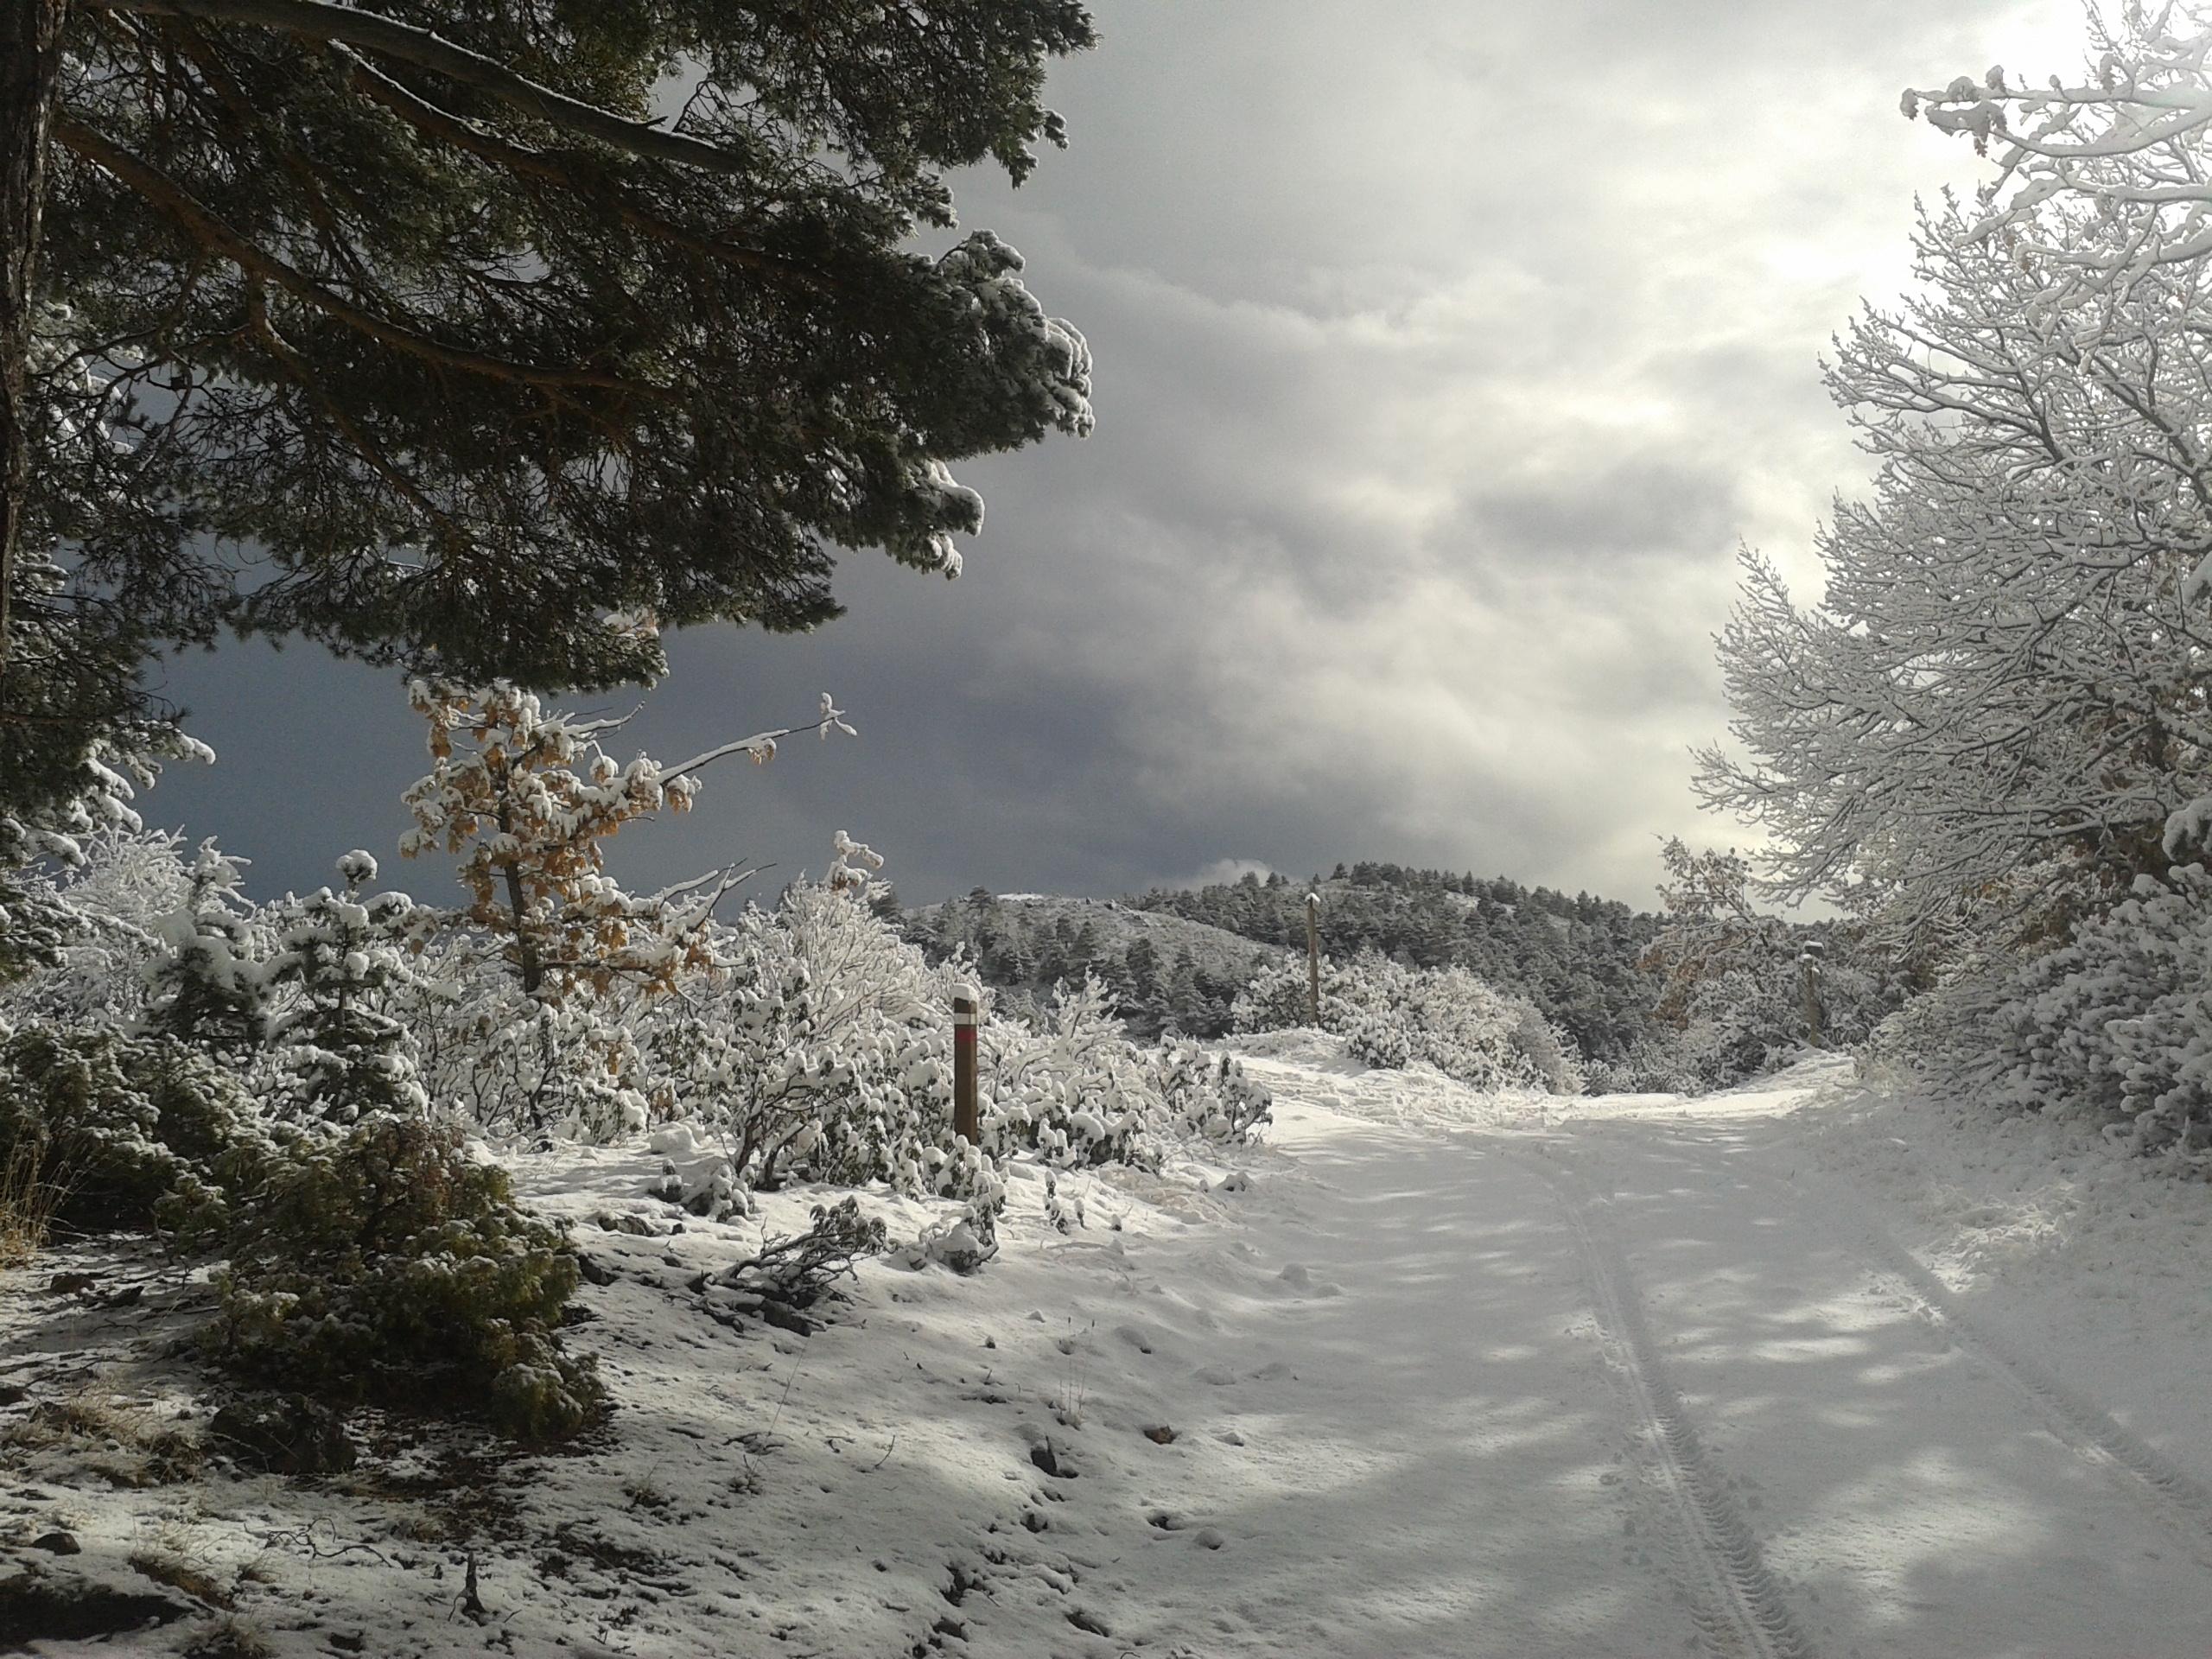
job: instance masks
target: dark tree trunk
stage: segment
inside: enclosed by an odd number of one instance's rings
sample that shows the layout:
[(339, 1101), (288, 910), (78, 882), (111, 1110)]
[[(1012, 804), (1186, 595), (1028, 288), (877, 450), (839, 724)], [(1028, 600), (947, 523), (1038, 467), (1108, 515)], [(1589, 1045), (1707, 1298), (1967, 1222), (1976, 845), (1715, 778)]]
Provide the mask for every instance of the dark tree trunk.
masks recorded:
[[(535, 996), (543, 980), (543, 966), (528, 929), (528, 913), (524, 894), (517, 863), (510, 861), (500, 867), (511, 910), (523, 988), (526, 995)], [(512, 824), (508, 807), (503, 801), (499, 806), (496, 821), (502, 835), (512, 835)]]
[(0, 0), (0, 717), (5, 717), (11, 637), (10, 608), (29, 487), (28, 390), (26, 378), (41, 214), (45, 194), (48, 133), (60, 79), (62, 31), (68, 0)]

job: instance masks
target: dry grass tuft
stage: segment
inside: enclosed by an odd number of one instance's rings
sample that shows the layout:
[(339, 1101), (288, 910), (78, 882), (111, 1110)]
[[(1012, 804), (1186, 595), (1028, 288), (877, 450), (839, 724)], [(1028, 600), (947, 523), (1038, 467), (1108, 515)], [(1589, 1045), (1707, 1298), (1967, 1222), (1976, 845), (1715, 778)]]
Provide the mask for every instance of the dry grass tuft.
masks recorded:
[(207, 1564), (174, 1547), (165, 1546), (135, 1550), (127, 1556), (128, 1564), (144, 1576), (210, 1605), (228, 1608), (233, 1598), (231, 1592)]
[(0, 1431), (0, 1447), (27, 1451), (67, 1449), (81, 1465), (120, 1488), (140, 1489), (168, 1485), (195, 1478), (207, 1462), (205, 1446), (198, 1438), (173, 1426), (146, 1407), (123, 1402), (95, 1382), (65, 1398), (44, 1402)]
[(15, 1146), (0, 1166), (0, 1268), (21, 1266), (44, 1247), (54, 1217), (68, 1193), (68, 1184), (60, 1171), (48, 1171), (40, 1147), (24, 1141)]
[(277, 1650), (261, 1625), (234, 1615), (223, 1615), (200, 1626), (183, 1651), (183, 1659), (272, 1659)]

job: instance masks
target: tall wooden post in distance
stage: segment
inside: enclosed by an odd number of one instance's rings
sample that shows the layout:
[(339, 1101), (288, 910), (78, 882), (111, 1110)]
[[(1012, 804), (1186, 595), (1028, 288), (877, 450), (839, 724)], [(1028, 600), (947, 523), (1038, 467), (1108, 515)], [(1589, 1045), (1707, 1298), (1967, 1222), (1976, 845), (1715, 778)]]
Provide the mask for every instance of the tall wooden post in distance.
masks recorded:
[(1319, 1009), (1319, 980), (1318, 940), (1318, 915), (1321, 902), (1318, 893), (1309, 892), (1306, 904), (1309, 979), (1309, 1024), (1317, 1028), (1320, 1026)]
[(1820, 989), (1824, 947), (1819, 940), (1808, 940), (1803, 944), (1799, 960), (1801, 973), (1801, 994), (1808, 1046), (1817, 1048), (1823, 1046), (1823, 1010)]
[(954, 1128), (958, 1138), (972, 1145), (980, 1142), (980, 1124), (977, 1095), (977, 1040), (980, 1019), (980, 991), (973, 985), (962, 987), (953, 995), (954, 1033)]

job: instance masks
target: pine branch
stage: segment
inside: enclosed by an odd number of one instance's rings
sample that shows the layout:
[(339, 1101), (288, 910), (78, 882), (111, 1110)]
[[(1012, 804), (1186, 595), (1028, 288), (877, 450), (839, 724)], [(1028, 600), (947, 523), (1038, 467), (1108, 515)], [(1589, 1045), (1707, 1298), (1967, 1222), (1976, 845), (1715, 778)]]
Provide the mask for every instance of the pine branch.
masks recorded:
[(260, 247), (224, 221), (166, 174), (70, 116), (60, 115), (52, 124), (55, 139), (149, 200), (201, 245), (350, 328), (418, 359), (488, 378), (554, 391), (572, 388), (602, 390), (658, 400), (671, 397), (662, 388), (596, 370), (550, 368), (447, 345), (404, 325), (364, 309)]
[(575, 131), (632, 154), (730, 176), (753, 177), (760, 166), (756, 158), (624, 117), (547, 87), (434, 32), (327, 0), (79, 0), (88, 9), (276, 29), (316, 41), (348, 45), (416, 66), (486, 93), (536, 119)]
[(350, 77), (355, 88), (420, 131), (520, 177), (537, 180), (590, 197), (639, 233), (717, 262), (779, 277), (798, 277), (818, 288), (841, 292), (845, 286), (819, 267), (801, 264), (718, 238), (698, 234), (639, 207), (623, 192), (589, 184), (550, 153), (510, 141), (442, 108), (387, 75), (340, 43), (333, 48), (350, 65)]

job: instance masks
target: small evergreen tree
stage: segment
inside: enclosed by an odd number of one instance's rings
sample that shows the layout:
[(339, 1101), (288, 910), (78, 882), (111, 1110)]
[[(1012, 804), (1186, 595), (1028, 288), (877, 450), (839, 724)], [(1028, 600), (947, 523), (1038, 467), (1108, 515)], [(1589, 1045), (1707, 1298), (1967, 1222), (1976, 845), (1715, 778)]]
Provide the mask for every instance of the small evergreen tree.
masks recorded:
[(304, 899), (289, 899), (276, 908), (277, 952), (266, 967), (269, 983), (294, 989), (297, 1004), (272, 1022), (269, 1037), (277, 1053), (285, 1105), (294, 1114), (347, 1123), (376, 1111), (422, 1112), (429, 1103), (419, 1078), (416, 1043), (406, 1024), (386, 1009), (396, 996), (424, 989), (402, 942), (414, 918), (414, 906), (404, 893), (391, 893), (364, 898), (361, 889), (375, 880), (378, 868), (371, 855), (356, 849), (338, 861), (343, 893), (324, 887)]
[(156, 924), (164, 950), (150, 969), (146, 1022), (151, 1029), (213, 1052), (242, 1056), (260, 1048), (267, 1034), (267, 990), (264, 954), (254, 932), (254, 912), (239, 891), (245, 861), (220, 852), (213, 838), (203, 842), (189, 869), (188, 885), (182, 904)]

